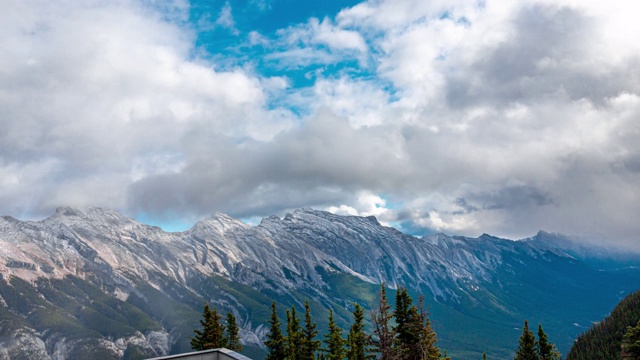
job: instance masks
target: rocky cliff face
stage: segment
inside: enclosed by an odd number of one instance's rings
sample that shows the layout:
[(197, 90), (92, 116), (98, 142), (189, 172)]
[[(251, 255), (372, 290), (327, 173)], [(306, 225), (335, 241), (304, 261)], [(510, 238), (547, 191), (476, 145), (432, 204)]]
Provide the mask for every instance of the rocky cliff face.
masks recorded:
[[(441, 341), (453, 348), (469, 348), (471, 343), (457, 339), (444, 317), (450, 317), (473, 326), (494, 326), (485, 334), (500, 333), (517, 325), (523, 316), (549, 319), (570, 329), (557, 332), (565, 337), (573, 327), (586, 326), (590, 318), (617, 301), (620, 295), (637, 287), (640, 274), (632, 269), (599, 271), (587, 261), (591, 253), (584, 247), (578, 252), (574, 243), (564, 237), (542, 233), (533, 238), (517, 242), (484, 235), (478, 238), (452, 237), (441, 234), (417, 238), (380, 225), (374, 217), (339, 216), (309, 209), (298, 210), (282, 218), (268, 217), (259, 226), (249, 226), (222, 214), (216, 214), (182, 233), (167, 233), (158, 228), (141, 224), (114, 211), (92, 208), (83, 209), (61, 208), (52, 216), (39, 222), (24, 222), (6, 216), (0, 221), (0, 359), (33, 358), (51, 359), (86, 358), (134, 358), (138, 356), (156, 356), (188, 350), (188, 338), (196, 326), (202, 304), (209, 301), (223, 311), (233, 311), (241, 322), (243, 339), (248, 348), (259, 349), (271, 298), (289, 307), (310, 298), (322, 308), (332, 308), (348, 322), (348, 309), (352, 301), (370, 302), (378, 284), (385, 282), (391, 289), (403, 285), (426, 296), (434, 317), (441, 316)], [(579, 305), (569, 312), (563, 307), (568, 296), (590, 297), (583, 310)], [(484, 337), (471, 329), (469, 336), (476, 345)], [(496, 356), (507, 352), (499, 344), (495, 350)], [(548, 297), (539, 294), (551, 291), (560, 291)]]

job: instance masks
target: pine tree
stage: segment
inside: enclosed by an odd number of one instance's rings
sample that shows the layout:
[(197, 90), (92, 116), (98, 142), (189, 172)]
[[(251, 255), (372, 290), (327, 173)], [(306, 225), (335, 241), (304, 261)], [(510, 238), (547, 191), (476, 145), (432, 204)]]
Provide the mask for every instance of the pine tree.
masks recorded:
[(538, 331), (538, 341), (537, 345), (538, 357), (541, 360), (560, 360), (561, 356), (554, 344), (549, 342), (547, 334), (543, 330), (541, 324), (539, 324)]
[(297, 317), (296, 309), (295, 306), (291, 306), (291, 311), (287, 310), (287, 326), (286, 349), (287, 358), (290, 360), (297, 360), (302, 358), (302, 333), (300, 325), (300, 321)]
[[(421, 336), (424, 330), (420, 315), (417, 308), (414, 306), (410, 306), (408, 314), (408, 321), (405, 326), (406, 332), (404, 338), (405, 343), (403, 344), (406, 351), (403, 354), (403, 359), (412, 360), (423, 360), (425, 354), (421, 345)], [(435, 358), (438, 359), (440, 354), (438, 352), (438, 357)]]
[(636, 360), (640, 359), (640, 320), (635, 327), (629, 326), (624, 334), (621, 347), (622, 347), (622, 358), (625, 360)]
[[(326, 347), (323, 351), (327, 353), (321, 355), (323, 359), (330, 360), (343, 360), (345, 356), (345, 351), (344, 347), (345, 343), (344, 339), (342, 337), (342, 329), (336, 324), (334, 320), (333, 312), (330, 308), (329, 315), (328, 334), (325, 335), (324, 344), (325, 342)], [(320, 360), (320, 356), (318, 359)]]
[(310, 310), (310, 306), (308, 300), (304, 304), (305, 310), (305, 326), (302, 330), (302, 356), (300, 360), (315, 360), (315, 352), (319, 350), (321, 343), (321, 341), (315, 339), (318, 333), (316, 329), (316, 323), (312, 321)]
[[(396, 306), (395, 310), (396, 326), (394, 329), (396, 335), (395, 342), (395, 348), (398, 358), (402, 360), (440, 359), (440, 351), (435, 344), (437, 339), (426, 317), (424, 309), (419, 310), (415, 305), (411, 305), (413, 301), (410, 297), (406, 288), (402, 287), (396, 294)], [(423, 307), (421, 300), (421, 308)]]
[(486, 352), (483, 352), (483, 358), (481, 359), (486, 360), (487, 360), (487, 357)]
[(522, 334), (519, 340), (519, 345), (514, 360), (539, 360), (538, 355), (536, 351), (536, 343), (534, 334), (529, 329), (527, 320), (525, 320)]
[(286, 356), (286, 341), (283, 334), (281, 330), (281, 325), (278, 316), (275, 302), (272, 302), (272, 310), (270, 322), (270, 329), (266, 336), (267, 339), (264, 343), (267, 348), (269, 352), (265, 360), (285, 360)]
[(374, 348), (380, 355), (380, 360), (394, 360), (395, 356), (393, 350), (394, 333), (390, 326), (390, 322), (393, 317), (386, 293), (385, 283), (383, 281), (378, 297), (378, 306), (370, 312), (373, 325), (373, 333), (376, 338), (377, 336), (378, 341), (374, 343)]
[(620, 359), (623, 337), (629, 326), (634, 327), (640, 320), (640, 290), (628, 295), (615, 306), (607, 317), (595, 324), (577, 338), (566, 357), (567, 360)]
[(200, 322), (203, 330), (194, 330), (196, 335), (191, 339), (191, 345), (193, 349), (197, 351), (216, 348), (220, 347), (225, 345), (223, 334), (225, 328), (220, 324), (221, 316), (217, 313), (217, 309), (211, 310), (208, 304), (205, 303), (203, 311), (203, 318)]
[(239, 352), (242, 351), (242, 345), (240, 341), (239, 334), (239, 330), (237, 325), (235, 316), (230, 312), (227, 313), (226, 322), (227, 323), (226, 328), (227, 335), (226, 337), (227, 343), (225, 347), (231, 350)]
[(419, 340), (421, 359), (432, 360), (440, 359), (441, 353), (439, 348), (436, 344), (437, 340), (437, 336), (431, 325), (431, 322), (427, 315), (424, 305), (424, 297), (420, 296), (419, 300), (420, 312), (420, 324), (422, 328), (419, 334)]
[(353, 312), (354, 322), (351, 327), (347, 340), (347, 360), (365, 360), (369, 358), (367, 355), (367, 348), (368, 338), (364, 331), (364, 326), (363, 322), (364, 318), (364, 312), (362, 308), (359, 304), (355, 304), (355, 308)]
[(412, 352), (413, 345), (417, 342), (417, 335), (413, 332), (417, 329), (411, 329), (412, 316), (417, 316), (417, 311), (412, 315), (411, 306), (412, 300), (405, 287), (401, 287), (396, 293), (396, 304), (394, 314), (396, 325), (393, 329), (395, 334), (394, 348), (399, 359), (404, 360), (410, 359)]

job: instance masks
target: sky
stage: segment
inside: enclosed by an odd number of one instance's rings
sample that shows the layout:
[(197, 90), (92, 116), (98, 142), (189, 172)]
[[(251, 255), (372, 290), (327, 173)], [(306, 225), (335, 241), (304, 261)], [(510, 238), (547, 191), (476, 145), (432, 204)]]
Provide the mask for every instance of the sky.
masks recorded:
[(3, 0), (0, 20), (0, 213), (24, 219), (43, 219), (60, 206), (95, 206), (115, 209), (141, 221), (172, 230), (182, 230), (218, 211), (251, 223), (271, 214), (281, 215), (304, 206), (336, 213), (368, 216), (412, 234), (442, 233), (475, 236), (485, 233), (517, 240), (543, 230), (640, 248), (640, 21), (640, 3), (620, 0), (447, 0), (305, 1), (283, 0), (87, 0)]

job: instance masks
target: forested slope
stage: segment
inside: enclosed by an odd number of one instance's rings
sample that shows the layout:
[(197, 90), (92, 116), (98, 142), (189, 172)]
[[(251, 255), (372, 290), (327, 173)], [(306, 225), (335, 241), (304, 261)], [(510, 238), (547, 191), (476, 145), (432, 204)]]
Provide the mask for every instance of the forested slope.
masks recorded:
[(628, 326), (635, 326), (640, 319), (640, 291), (636, 291), (623, 299), (603, 321), (595, 324), (588, 330), (577, 338), (567, 357), (567, 360), (591, 360), (595, 359), (606, 360), (617, 360), (622, 359), (621, 352), (621, 341)]

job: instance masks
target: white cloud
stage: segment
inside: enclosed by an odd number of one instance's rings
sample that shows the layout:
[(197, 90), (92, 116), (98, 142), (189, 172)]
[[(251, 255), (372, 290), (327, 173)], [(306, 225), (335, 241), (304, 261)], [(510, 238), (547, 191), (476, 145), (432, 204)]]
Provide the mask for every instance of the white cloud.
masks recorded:
[(327, 17), (321, 22), (314, 18), (310, 20), (310, 26), (314, 34), (314, 41), (320, 43), (327, 44), (330, 48), (339, 50), (348, 49), (353, 49), (363, 53), (366, 53), (368, 49), (363, 37), (361, 36), (359, 32), (344, 29), (334, 25)]
[[(143, 176), (157, 174), (160, 169), (148, 170), (151, 165), (140, 165), (140, 159), (155, 159), (159, 156), (180, 160), (175, 164), (167, 164), (168, 170), (196, 155), (193, 151), (207, 151), (193, 146), (190, 136), (209, 137), (213, 142), (217, 136), (265, 140), (291, 126), (291, 114), (281, 108), (267, 109), (267, 94), (280, 86), (277, 80), (263, 79), (241, 69), (215, 71), (209, 63), (192, 58), (191, 33), (165, 21), (152, 9), (130, 3), (75, 3), (23, 2), (8, 7), (4, 13), (0, 41), (5, 49), (0, 64), (5, 71), (0, 73), (0, 107), (3, 113), (0, 151), (4, 162), (16, 163), (12, 168), (29, 171), (30, 181), (24, 178), (11, 193), (4, 193), (1, 200), (15, 208), (32, 209), (36, 214), (63, 203), (77, 205), (86, 204), (125, 208), (128, 185)], [(30, 170), (52, 162), (57, 166), (51, 173)], [(100, 188), (111, 190), (95, 191)]]
[(353, 207), (349, 205), (331, 206), (327, 207), (326, 210), (333, 213), (341, 215), (368, 216), (374, 216), (381, 220), (383, 224), (387, 224), (386, 219), (394, 220), (393, 211), (387, 207), (387, 202), (379, 196), (368, 191), (362, 191), (358, 194)]
[[(622, 1), (489, 1), (485, 2), (396, 0), (365, 2), (322, 21), (315, 19), (277, 31), (272, 37), (253, 31), (241, 40), (265, 53), (260, 60), (285, 75), (261, 77), (259, 65), (219, 67), (195, 56), (195, 34), (148, 7), (135, 3), (13, 2), (0, 15), (0, 93), (0, 172), (3, 186), (0, 195), (3, 212), (44, 214), (59, 202), (108, 206), (155, 215), (182, 213), (188, 219), (218, 210), (244, 217), (267, 215), (307, 205), (347, 214), (375, 215), (385, 222), (406, 224), (416, 229), (473, 235), (485, 232), (508, 237), (525, 237), (540, 229), (582, 235), (619, 237), (632, 244), (639, 229), (631, 214), (639, 213), (640, 155), (638, 119), (640, 115), (639, 27), (633, 17), (635, 5)], [(312, 85), (299, 89), (287, 75), (288, 70), (311, 73)], [(236, 29), (229, 2), (222, 9), (217, 26)], [(172, 19), (180, 19), (186, 7), (176, 5)]]
[(229, 30), (233, 35), (239, 35), (239, 30), (235, 26), (235, 21), (232, 14), (232, 9), (229, 3), (227, 1), (221, 10), (219, 15), (215, 23), (220, 26)]

